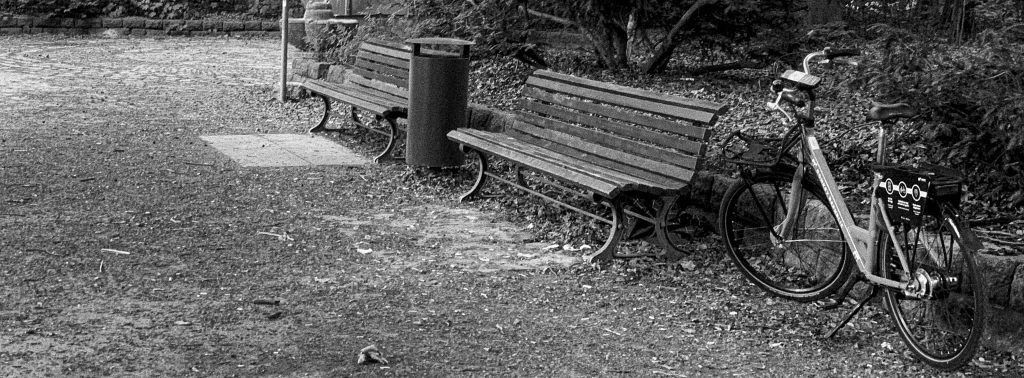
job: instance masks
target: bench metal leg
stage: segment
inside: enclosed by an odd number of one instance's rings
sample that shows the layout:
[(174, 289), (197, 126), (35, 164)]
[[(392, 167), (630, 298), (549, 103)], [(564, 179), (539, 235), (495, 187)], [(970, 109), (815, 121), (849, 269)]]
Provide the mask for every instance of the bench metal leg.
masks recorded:
[(684, 248), (683, 241), (693, 239), (692, 231), (695, 220), (690, 214), (685, 211), (685, 199), (678, 195), (663, 198), (664, 206), (658, 211), (656, 226), (656, 235), (659, 242), (665, 251), (666, 258), (671, 260), (680, 258), (688, 253)]
[(383, 119), (387, 121), (390, 131), (388, 136), (389, 140), (384, 150), (379, 155), (374, 158), (375, 162), (379, 163), (385, 160), (395, 160), (399, 159), (391, 155), (397, 143), (399, 130), (397, 120), (392, 117), (386, 117)]
[(334, 131), (338, 131), (325, 128), (328, 122), (330, 117), (331, 109), (330, 101), (327, 96), (319, 95), (323, 101), (324, 105), (324, 112), (322, 118), (317, 125), (307, 131), (311, 133), (315, 132)]
[(611, 221), (609, 235), (603, 246), (593, 253), (588, 255), (588, 259), (591, 263), (604, 262), (613, 258), (628, 257), (615, 254), (615, 252), (624, 234), (624, 228), (622, 224), (623, 214), (623, 209), (619, 201), (605, 200), (603, 201), (611, 210)]
[(464, 153), (474, 153), (478, 156), (477, 165), (478, 170), (476, 180), (472, 187), (466, 193), (459, 197), (459, 202), (465, 202), (473, 198), (478, 196), (487, 176), (486, 172), (488, 168), (488, 161), (486, 155), (478, 151), (467, 148), (461, 145), (460, 148)]

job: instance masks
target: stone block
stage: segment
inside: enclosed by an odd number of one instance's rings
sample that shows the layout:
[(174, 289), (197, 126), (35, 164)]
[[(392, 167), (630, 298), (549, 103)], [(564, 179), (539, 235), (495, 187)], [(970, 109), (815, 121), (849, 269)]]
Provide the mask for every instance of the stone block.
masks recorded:
[(186, 20), (184, 24), (184, 30), (190, 31), (198, 31), (203, 30), (203, 20)]
[(65, 28), (75, 28), (79, 27), (78, 24), (79, 20), (78, 19), (70, 18), (60, 18), (62, 19), (57, 19), (60, 27)]
[(38, 21), (38, 18), (30, 16), (15, 16), (15, 18), (20, 19), (21, 26), (25, 28), (35, 27)]
[(0, 34), (21, 34), (26, 30), (22, 27), (0, 27)]
[[(1024, 266), (1024, 261), (1020, 257), (1012, 256), (997, 256), (985, 254), (979, 254), (977, 260), (981, 274), (988, 286), (989, 301), (999, 305), (1006, 306), (1011, 303), (1015, 274), (1020, 273), (1021, 266)], [(1024, 285), (1024, 280), (1016, 283), (1019, 286)]]
[(102, 19), (96, 18), (89, 18), (87, 19), (81, 19), (77, 24), (78, 27), (89, 29), (87, 28), (98, 28), (102, 27)]
[(227, 31), (239, 31), (244, 30), (245, 26), (244, 22), (238, 21), (224, 21), (222, 24), (222, 30)]
[(54, 28), (61, 27), (61, 23), (64, 19), (52, 17), (46, 17), (42, 18), (36, 20), (35, 26), (45, 28)]
[(161, 28), (165, 30), (179, 29), (183, 27), (185, 21), (181, 20), (160, 20)]
[(262, 22), (258, 21), (245, 21), (244, 24), (244, 30), (249, 31), (258, 31), (262, 29)]
[(199, 36), (203, 37), (208, 36), (215, 36), (220, 34), (220, 32), (213, 30), (199, 30), (197, 31), (192, 31), (188, 32), (190, 36)]
[(689, 200), (693, 202), (692, 205), (697, 206), (703, 209), (710, 209), (717, 210), (719, 203), (714, 201), (715, 198), (721, 199), (724, 193), (716, 193), (716, 188), (722, 189), (722, 185), (716, 186), (716, 182), (722, 180), (718, 175), (706, 172), (698, 172), (691, 178)]
[(2, 16), (0, 19), (0, 28), (20, 28), (30, 26), (34, 20), (33, 18), (25, 16)]
[(343, 65), (330, 65), (326, 73), (323, 78), (327, 81), (335, 83), (343, 83), (345, 79), (345, 74), (348, 68)]
[(163, 29), (164, 27), (164, 23), (163, 25), (162, 20), (146, 19), (144, 23), (144, 28), (149, 29)]
[(122, 20), (122, 27), (125, 28), (136, 29), (141, 29), (146, 28), (146, 24), (147, 20), (140, 18), (127, 18)]
[(281, 30), (279, 22), (269, 21), (262, 21), (261, 24), (261, 30), (266, 31), (279, 31)]
[(224, 30), (223, 21), (207, 20), (203, 20), (203, 29), (207, 31), (219, 31)]
[(39, 27), (26, 27), (28, 28), (24, 28), (24, 31), (29, 34), (38, 34), (45, 33), (46, 29)]
[(1020, 312), (1024, 312), (1024, 264), (1017, 266), (1011, 282), (1008, 305), (1010, 309)]
[(717, 208), (721, 203), (725, 193), (737, 180), (737, 179), (718, 174), (714, 174), (714, 182), (712, 186), (712, 189), (707, 197), (706, 196), (703, 203), (705, 207)]
[(143, 28), (134, 28), (128, 30), (130, 31), (126, 34), (136, 37), (142, 37), (147, 35), (147, 29)]
[(121, 28), (123, 24), (123, 19), (117, 18), (103, 18), (102, 21), (101, 26), (104, 28)]
[(148, 37), (164, 37), (168, 36), (168, 32), (166, 30), (160, 29), (146, 29), (146, 34), (144, 34)]
[(326, 77), (328, 71), (330, 67), (329, 63), (313, 61), (308, 59), (295, 59), (292, 64), (292, 72), (300, 76), (308, 78), (318, 79)]
[(485, 106), (483, 105), (472, 103), (467, 104), (466, 114), (467, 123), (466, 127), (474, 129), (478, 129), (485, 130), (489, 129), (489, 126), (493, 117), (493, 111)]

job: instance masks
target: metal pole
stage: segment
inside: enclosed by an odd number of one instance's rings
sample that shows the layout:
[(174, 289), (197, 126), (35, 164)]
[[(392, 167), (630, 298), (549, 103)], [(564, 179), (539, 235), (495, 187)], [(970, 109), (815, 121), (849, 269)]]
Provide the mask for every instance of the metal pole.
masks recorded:
[(289, 21), (288, 18), (288, 0), (282, 0), (281, 34), (281, 75), (279, 101), (286, 102), (287, 90), (287, 72), (288, 50), (287, 42), (288, 38)]

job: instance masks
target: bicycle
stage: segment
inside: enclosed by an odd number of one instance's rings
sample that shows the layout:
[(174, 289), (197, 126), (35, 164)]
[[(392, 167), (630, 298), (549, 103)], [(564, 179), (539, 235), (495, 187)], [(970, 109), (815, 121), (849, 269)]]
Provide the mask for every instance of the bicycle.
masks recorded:
[(870, 292), (825, 336), (830, 338), (881, 291), (899, 334), (917, 359), (945, 371), (960, 368), (971, 360), (978, 349), (987, 311), (987, 295), (974, 258), (981, 245), (961, 217), (959, 202), (962, 191), (962, 178), (950, 169), (934, 166), (889, 165), (887, 136), (898, 120), (914, 116), (915, 111), (907, 104), (874, 104), (867, 117), (877, 125), (877, 146), (867, 228), (858, 226), (831, 172), (815, 134), (815, 91), (822, 79), (809, 71), (811, 62), (829, 62), (860, 54), (857, 50), (826, 49), (808, 54), (803, 61), (803, 71), (787, 70), (771, 85), (776, 99), (767, 106), (783, 114), (789, 129), (781, 139), (762, 140), (736, 132), (728, 138), (724, 146), (726, 160), (741, 165), (739, 180), (726, 191), (719, 213), (720, 230), (730, 258), (748, 280), (773, 295), (803, 302), (820, 301), (827, 310), (840, 306), (857, 281), (870, 283)]

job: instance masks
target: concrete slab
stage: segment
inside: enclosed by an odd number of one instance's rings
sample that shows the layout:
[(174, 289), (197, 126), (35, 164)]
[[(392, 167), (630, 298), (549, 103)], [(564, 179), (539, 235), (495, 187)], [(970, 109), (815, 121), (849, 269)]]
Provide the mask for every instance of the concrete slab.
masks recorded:
[(355, 166), (368, 164), (369, 160), (340, 145), (318, 136), (302, 134), (256, 134), (254, 135), (227, 135), (205, 136), (199, 137), (204, 141), (239, 164), (246, 167), (274, 167), (331, 165)]

